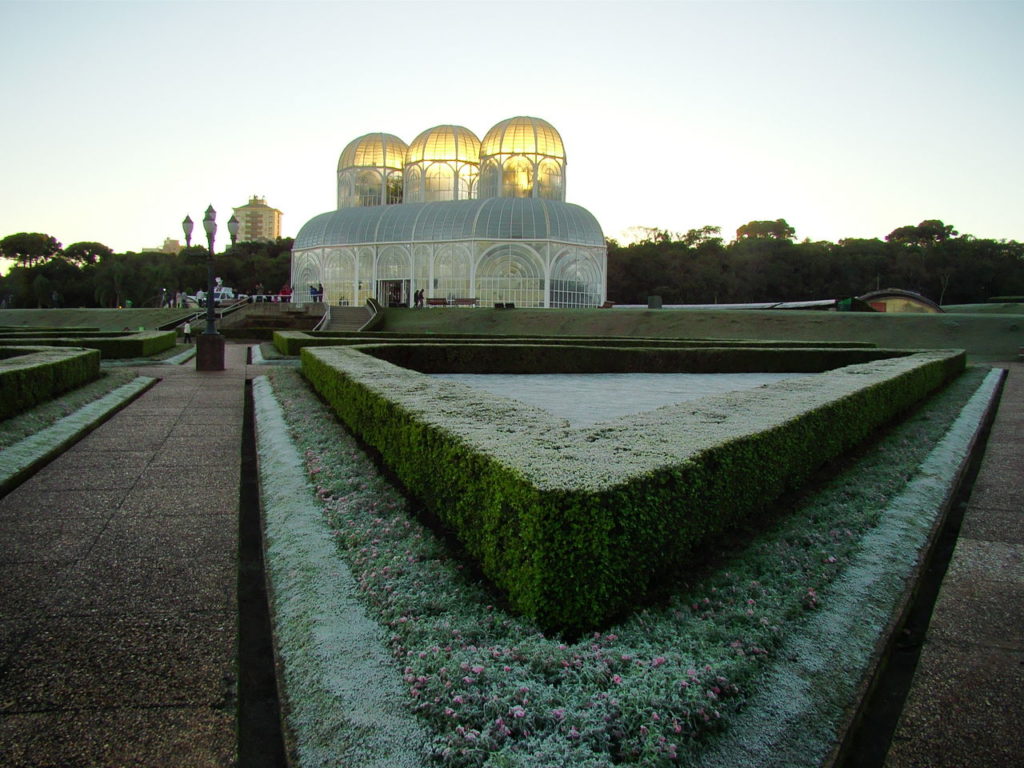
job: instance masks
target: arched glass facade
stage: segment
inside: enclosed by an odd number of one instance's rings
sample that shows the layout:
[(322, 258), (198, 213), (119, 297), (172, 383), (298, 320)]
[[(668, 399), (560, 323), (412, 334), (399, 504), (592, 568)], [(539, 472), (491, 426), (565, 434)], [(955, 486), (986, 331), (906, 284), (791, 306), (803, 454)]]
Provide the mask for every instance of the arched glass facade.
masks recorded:
[(311, 219), (300, 231), (293, 246), (292, 279), (296, 300), (303, 301), (312, 286), (322, 282), (328, 302), (359, 305), (372, 296), (385, 305), (409, 305), (416, 290), (438, 300), (475, 299), (482, 306), (512, 303), (519, 307), (600, 307), (606, 296), (606, 247), (599, 223), (584, 208), (565, 203), (565, 153), (560, 134), (547, 121), (532, 117), (515, 117), (502, 121), (489, 130), (482, 141), (461, 125), (441, 125), (424, 131), (407, 146), (399, 137), (384, 133), (365, 134), (346, 146), (338, 162), (338, 209)]

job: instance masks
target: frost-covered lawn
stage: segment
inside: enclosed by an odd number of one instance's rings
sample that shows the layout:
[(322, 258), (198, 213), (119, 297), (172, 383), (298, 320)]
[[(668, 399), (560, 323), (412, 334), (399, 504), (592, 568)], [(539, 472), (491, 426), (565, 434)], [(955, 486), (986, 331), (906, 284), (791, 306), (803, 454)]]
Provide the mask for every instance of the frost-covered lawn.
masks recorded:
[[(690, 580), (666, 585), (664, 597), (621, 623), (575, 641), (548, 635), (505, 609), (451, 542), (420, 518), (420, 508), (396, 490), (293, 370), (277, 369), (268, 373), (310, 482), (310, 530), (333, 542), (337, 564), (323, 573), (325, 595), (334, 583), (354, 596), (356, 608), (325, 602), (308, 616), (307, 634), (338, 679), (347, 696), (326, 696), (320, 676), (288, 677), (291, 648), (283, 642), (286, 696), (303, 720), (291, 720), (303, 765), (328, 765), (332, 743), (344, 743), (348, 768), (375, 765), (374, 744), (381, 734), (427, 733), (423, 743), (404, 745), (426, 765), (503, 767), (530, 766), (819, 765), (852, 699), (854, 688), (931, 527), (941, 497), (985, 403), (981, 393), (965, 408), (987, 371), (972, 369), (844, 469), (798, 499), (790, 499), (774, 518), (718, 544)], [(332, 707), (350, 707), (366, 668), (368, 657), (400, 693), (405, 709), (380, 713), (376, 728), (367, 729), (358, 716), (327, 712)], [(377, 624), (381, 648), (368, 650), (366, 636), (354, 643), (346, 627), (357, 616)], [(321, 722), (350, 723), (349, 733), (330, 733), (298, 702), (306, 697), (324, 710)], [(936, 460), (933, 448), (948, 434), (957, 436)], [(280, 541), (268, 540), (271, 574)], [(274, 585), (276, 602), (295, 598)], [(267, 507), (268, 531), (276, 511)], [(919, 474), (926, 459), (935, 465)], [(292, 504), (288, 516), (303, 514)]]
[(813, 374), (775, 373), (729, 373), (707, 374), (679, 373), (600, 373), (596, 374), (433, 374), (437, 378), (455, 381), (496, 394), (516, 399), (539, 407), (579, 428), (676, 403), (695, 400), (712, 395), (754, 388), (770, 383)]

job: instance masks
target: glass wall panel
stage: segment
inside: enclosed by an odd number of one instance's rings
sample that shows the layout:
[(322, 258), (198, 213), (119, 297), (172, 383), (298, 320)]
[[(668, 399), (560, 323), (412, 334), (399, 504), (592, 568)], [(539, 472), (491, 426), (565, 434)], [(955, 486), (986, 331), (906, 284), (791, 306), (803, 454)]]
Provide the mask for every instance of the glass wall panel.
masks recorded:
[(455, 173), (451, 166), (446, 163), (433, 163), (427, 167), (425, 174), (425, 202), (448, 201), (453, 200), (455, 196)]
[(355, 275), (355, 253), (353, 249), (330, 249), (325, 256), (323, 268), (324, 277), (323, 282), (325, 293), (324, 300), (336, 305), (354, 305), (356, 298)]
[(417, 203), (424, 202), (424, 193), (422, 183), (422, 175), (419, 166), (414, 164), (410, 164), (405, 167), (403, 178), (404, 178), (404, 202), (409, 203)]
[(539, 164), (538, 173), (538, 183), (539, 191), (538, 196), (545, 199), (560, 200), (565, 200), (563, 177), (563, 170), (561, 164), (555, 160), (545, 159)]
[(500, 164), (497, 159), (492, 158), (481, 161), (480, 175), (477, 194), (478, 198), (483, 199), (496, 198), (500, 196), (501, 186), (501, 169)]
[(476, 292), (482, 306), (488, 306), (494, 303), (513, 303), (518, 307), (543, 307), (545, 294), (544, 270), (539, 254), (525, 244), (504, 244), (489, 249), (478, 262), (476, 273)]
[[(297, 255), (292, 261), (291, 286), (295, 294), (295, 301), (308, 301), (308, 286), (319, 281), (319, 262), (321, 251), (316, 248)], [(276, 292), (280, 286), (273, 286), (269, 290)]]
[(471, 261), (469, 248), (460, 245), (446, 244), (438, 247), (434, 253), (433, 280), (427, 290), (426, 296), (430, 298), (445, 298), (449, 300), (456, 298), (470, 298), (471, 274)]
[(523, 198), (532, 196), (534, 167), (532, 162), (522, 156), (510, 157), (504, 162), (502, 175), (503, 181), (502, 196)]
[(403, 171), (392, 171), (387, 174), (387, 202), (389, 205), (394, 204), (399, 204), (403, 202)]
[(338, 186), (337, 205), (338, 209), (346, 208), (355, 206), (354, 177), (351, 171), (341, 171), (338, 175)]
[(600, 306), (602, 302), (603, 284), (603, 277), (601, 265), (594, 255), (583, 249), (571, 248), (560, 253), (556, 258), (551, 270), (551, 293), (550, 306), (563, 308)]
[(382, 178), (379, 172), (372, 170), (363, 170), (357, 172), (355, 196), (357, 200), (356, 205), (361, 207), (378, 206), (383, 203)]
[(356, 279), (358, 283), (357, 288), (357, 304), (360, 306), (364, 305), (367, 299), (374, 295), (373, 290), (374, 263), (375, 261), (375, 249), (371, 247), (365, 247), (359, 249)]

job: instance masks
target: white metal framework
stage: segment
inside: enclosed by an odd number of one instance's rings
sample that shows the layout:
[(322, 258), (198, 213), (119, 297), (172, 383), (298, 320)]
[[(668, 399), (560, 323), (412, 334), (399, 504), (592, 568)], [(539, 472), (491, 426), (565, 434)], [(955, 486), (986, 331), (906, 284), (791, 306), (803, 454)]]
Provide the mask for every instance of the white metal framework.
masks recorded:
[(513, 117), (496, 124), (481, 141), (462, 125), (440, 125), (423, 132), (409, 145), (390, 133), (369, 133), (347, 144), (338, 162), (338, 210), (316, 216), (301, 229), (293, 246), (292, 279), (295, 298), (301, 301), (312, 286), (323, 285), (328, 303), (361, 304), (372, 296), (386, 305), (411, 305), (413, 295), (421, 289), (427, 299), (476, 299), (480, 305), (513, 304), (518, 307), (600, 307), (606, 296), (606, 248), (602, 230), (594, 217), (582, 207), (565, 203), (565, 152), (561, 137), (550, 123), (535, 117)]

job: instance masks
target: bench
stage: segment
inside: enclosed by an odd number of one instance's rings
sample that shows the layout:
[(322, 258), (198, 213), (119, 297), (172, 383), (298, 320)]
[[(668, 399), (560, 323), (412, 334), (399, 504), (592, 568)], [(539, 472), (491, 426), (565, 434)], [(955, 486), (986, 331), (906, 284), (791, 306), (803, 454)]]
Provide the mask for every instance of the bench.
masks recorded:
[(478, 306), (478, 298), (455, 298), (451, 301), (453, 306), (463, 306), (474, 307)]
[(448, 306), (448, 302), (446, 298), (427, 298), (425, 300), (427, 307), (434, 306)]

